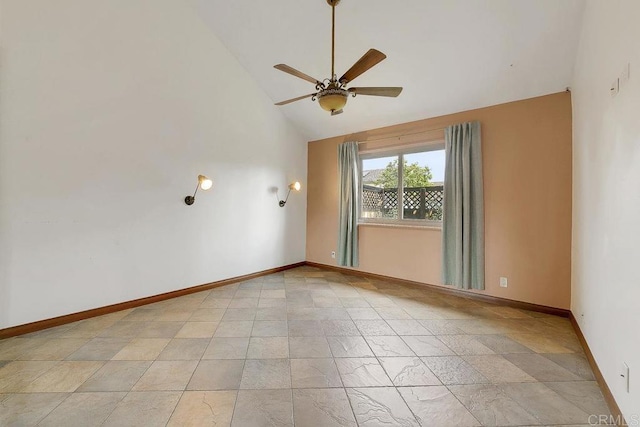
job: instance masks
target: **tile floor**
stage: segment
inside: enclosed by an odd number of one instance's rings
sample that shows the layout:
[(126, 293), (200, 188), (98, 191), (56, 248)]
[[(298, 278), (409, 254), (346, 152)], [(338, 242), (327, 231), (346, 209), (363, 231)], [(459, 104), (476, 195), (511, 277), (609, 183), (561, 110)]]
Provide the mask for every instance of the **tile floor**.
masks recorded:
[(589, 415), (609, 412), (572, 328), (567, 319), (464, 299), (420, 288), (306, 267), (281, 273), (0, 341), (0, 425), (85, 426), (337, 426), (460, 426), (589, 425)]

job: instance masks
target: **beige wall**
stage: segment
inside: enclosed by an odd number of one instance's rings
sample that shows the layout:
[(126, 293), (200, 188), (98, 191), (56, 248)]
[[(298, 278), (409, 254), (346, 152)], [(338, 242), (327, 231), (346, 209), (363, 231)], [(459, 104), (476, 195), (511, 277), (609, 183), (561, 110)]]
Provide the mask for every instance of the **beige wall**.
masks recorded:
[[(570, 308), (571, 234), (571, 167), (572, 127), (570, 94), (565, 92), (551, 95), (348, 135), (310, 142), (308, 148), (308, 199), (306, 260), (335, 266), (330, 252), (336, 249), (338, 200), (337, 161), (337, 145), (346, 140), (366, 141), (376, 140), (375, 145), (396, 144), (400, 141), (413, 141), (423, 136), (431, 140), (444, 126), (478, 119), (482, 124), (485, 207), (486, 289), (484, 294), (565, 309)], [(358, 270), (431, 284), (441, 284), (441, 231), (437, 229), (403, 228), (383, 226), (360, 225), (360, 266)], [(508, 276), (509, 288), (499, 288), (499, 276)]]

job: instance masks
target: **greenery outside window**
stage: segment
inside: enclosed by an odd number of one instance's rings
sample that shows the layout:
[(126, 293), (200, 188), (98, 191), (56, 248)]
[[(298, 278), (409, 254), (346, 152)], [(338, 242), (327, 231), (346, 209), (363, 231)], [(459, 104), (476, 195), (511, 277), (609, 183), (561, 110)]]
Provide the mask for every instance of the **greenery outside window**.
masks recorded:
[(406, 149), (387, 150), (373, 153), (361, 153), (360, 158), (361, 181), (360, 198), (360, 223), (369, 223), (413, 225), (441, 227), (443, 208), (443, 191), (445, 158), (444, 143)]

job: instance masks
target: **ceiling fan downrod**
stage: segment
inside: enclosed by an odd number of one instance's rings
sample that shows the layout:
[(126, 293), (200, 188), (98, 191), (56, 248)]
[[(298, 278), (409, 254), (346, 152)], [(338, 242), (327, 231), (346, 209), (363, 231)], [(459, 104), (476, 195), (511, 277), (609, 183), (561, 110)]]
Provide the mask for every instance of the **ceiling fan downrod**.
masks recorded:
[(331, 58), (331, 81), (335, 81), (337, 77), (335, 74), (335, 8), (337, 4), (338, 4), (340, 0), (326, 0), (331, 5), (332, 9), (332, 44), (331, 49), (332, 47)]

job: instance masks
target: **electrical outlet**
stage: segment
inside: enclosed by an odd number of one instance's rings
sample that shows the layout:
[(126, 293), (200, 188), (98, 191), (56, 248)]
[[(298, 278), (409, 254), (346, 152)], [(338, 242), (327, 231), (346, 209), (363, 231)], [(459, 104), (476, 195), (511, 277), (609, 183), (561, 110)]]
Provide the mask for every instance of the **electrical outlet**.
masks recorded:
[(336, 257), (336, 253), (337, 252), (333, 251), (331, 253), (331, 258), (335, 259)]
[(630, 371), (629, 366), (625, 363), (623, 362), (622, 370), (621, 375), (625, 382), (625, 388), (627, 393), (631, 392), (630, 391)]
[(507, 288), (508, 286), (508, 282), (507, 277), (500, 277), (500, 287)]

